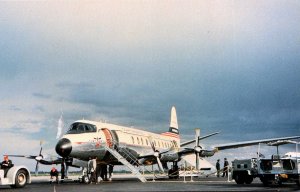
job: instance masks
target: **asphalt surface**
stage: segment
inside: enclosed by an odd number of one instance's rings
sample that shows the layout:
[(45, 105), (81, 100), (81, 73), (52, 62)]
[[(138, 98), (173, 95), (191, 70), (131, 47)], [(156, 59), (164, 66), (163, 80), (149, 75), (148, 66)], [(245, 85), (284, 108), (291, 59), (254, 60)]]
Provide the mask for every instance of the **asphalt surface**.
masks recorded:
[(187, 177), (185, 182), (183, 178), (178, 180), (161, 179), (157, 179), (153, 182), (151, 178), (148, 178), (148, 182), (142, 183), (138, 180), (134, 178), (125, 176), (127, 177), (120, 178), (114, 178), (113, 181), (102, 181), (98, 184), (82, 184), (78, 182), (71, 180), (67, 182), (56, 184), (49, 184), (49, 178), (47, 177), (32, 178), (32, 183), (21, 189), (12, 189), (8, 186), (0, 186), (0, 191), (6, 191), (39, 192), (77, 192), (81, 191), (88, 192), (105, 191), (103, 192), (119, 191), (144, 191), (142, 192), (151, 191), (300, 191), (300, 188), (296, 184), (292, 183), (283, 184), (282, 186), (274, 185), (266, 187), (258, 180), (254, 180), (253, 184), (247, 185), (238, 185), (233, 181), (229, 182), (224, 178), (209, 177), (207, 178), (193, 178), (192, 182), (190, 177)]

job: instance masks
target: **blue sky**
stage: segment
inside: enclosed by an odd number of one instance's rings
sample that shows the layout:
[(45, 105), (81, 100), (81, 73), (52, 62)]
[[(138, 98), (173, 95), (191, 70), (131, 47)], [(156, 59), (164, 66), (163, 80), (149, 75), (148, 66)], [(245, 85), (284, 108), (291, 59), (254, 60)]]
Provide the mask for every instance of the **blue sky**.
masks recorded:
[[(34, 154), (39, 152), (39, 140), (44, 140), (45, 151), (54, 153), (54, 148), (56, 141), (57, 122), (63, 110), (66, 130), (71, 122), (78, 119), (105, 120), (112, 123), (136, 127), (155, 132), (164, 132), (168, 127), (171, 106), (176, 106), (182, 139), (186, 140), (194, 137), (194, 127), (200, 127), (202, 135), (221, 130), (219, 135), (204, 142), (207, 146), (229, 142), (295, 135), (300, 134), (300, 53), (300, 5), (299, 1), (273, 1), (85, 1), (59, 2), (45, 1), (27, 2), (0, 2), (0, 87), (1, 153)], [(240, 150), (225, 152), (215, 157), (224, 156), (232, 157), (251, 151), (253, 155), (256, 151), (251, 148), (244, 148)], [(34, 167), (34, 163), (30, 161), (27, 166)]]

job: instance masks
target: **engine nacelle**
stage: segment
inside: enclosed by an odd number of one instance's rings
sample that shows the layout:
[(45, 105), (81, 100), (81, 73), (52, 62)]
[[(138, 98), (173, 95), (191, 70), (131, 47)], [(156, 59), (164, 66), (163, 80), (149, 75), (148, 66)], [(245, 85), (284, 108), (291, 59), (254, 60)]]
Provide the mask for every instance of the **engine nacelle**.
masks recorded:
[(210, 157), (214, 155), (215, 153), (215, 151), (203, 150), (201, 150), (199, 154), (200, 157)]
[(177, 153), (163, 153), (165, 154), (161, 154), (160, 160), (163, 161), (168, 162), (172, 162), (178, 160), (179, 157)]

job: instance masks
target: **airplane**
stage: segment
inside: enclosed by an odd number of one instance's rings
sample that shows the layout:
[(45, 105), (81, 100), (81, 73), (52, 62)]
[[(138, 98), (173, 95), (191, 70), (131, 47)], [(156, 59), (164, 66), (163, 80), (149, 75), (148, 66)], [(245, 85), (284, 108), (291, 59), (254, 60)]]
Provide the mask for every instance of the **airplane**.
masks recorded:
[[(86, 168), (88, 159), (97, 157), (97, 165), (103, 164), (124, 165), (130, 169), (143, 183), (147, 180), (139, 173), (138, 168), (144, 165), (150, 165), (157, 164), (160, 171), (164, 173), (166, 169), (170, 178), (173, 173), (178, 173), (178, 163), (183, 157), (194, 153), (196, 157), (196, 169), (199, 170), (200, 166), (200, 158), (213, 156), (217, 152), (222, 150), (247, 146), (284, 140), (298, 139), (300, 136), (296, 136), (257, 140), (251, 141), (239, 142), (214, 146), (212, 150), (205, 149), (200, 145), (200, 141), (220, 133), (216, 132), (205, 136), (200, 136), (200, 129), (195, 129), (195, 139), (190, 140), (185, 142), (181, 142), (176, 110), (174, 105), (171, 110), (170, 126), (168, 131), (159, 134), (146, 131), (140, 129), (107, 123), (87, 120), (80, 120), (76, 121), (70, 125), (69, 129), (57, 143), (55, 148), (56, 152), (60, 157), (53, 164), (61, 163), (70, 166)], [(171, 169), (168, 168), (168, 163), (174, 163)], [(42, 159), (34, 158), (39, 162), (43, 164)], [(186, 147), (189, 145), (195, 143), (194, 147)], [(87, 174), (83, 177), (88, 179)]]
[(281, 157), (283, 158), (295, 158), (300, 159), (300, 152), (287, 152), (286, 154)]

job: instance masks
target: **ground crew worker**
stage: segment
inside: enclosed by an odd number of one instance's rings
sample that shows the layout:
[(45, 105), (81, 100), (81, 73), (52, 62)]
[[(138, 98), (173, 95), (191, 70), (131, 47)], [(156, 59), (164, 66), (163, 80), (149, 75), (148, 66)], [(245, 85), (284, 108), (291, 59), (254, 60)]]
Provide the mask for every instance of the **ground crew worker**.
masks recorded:
[(53, 166), (50, 172), (50, 179), (52, 180), (54, 176), (56, 179), (56, 183), (58, 183), (58, 176), (59, 174), (56, 168), (54, 167)]
[(109, 177), (109, 181), (113, 180), (112, 179), (112, 174), (114, 165), (110, 164), (109, 165), (109, 169), (108, 167), (109, 171), (108, 170)]
[(90, 158), (89, 162), (88, 163), (88, 170), (91, 174), (91, 179), (92, 183), (94, 181), (96, 185), (98, 182), (98, 180), (96, 172), (97, 170), (97, 157), (93, 158)]
[(227, 158), (224, 158), (224, 165), (222, 178), (223, 177), (225, 176), (228, 177), (228, 173), (229, 167), (228, 168), (229, 164), (227, 160)]
[(217, 177), (221, 176), (220, 175), (220, 159), (218, 159), (216, 165), (217, 173)]
[(7, 173), (10, 168), (13, 167), (12, 161), (9, 159), (7, 155), (4, 156), (4, 160), (1, 164), (1, 167), (4, 171), (4, 175), (5, 177)]

